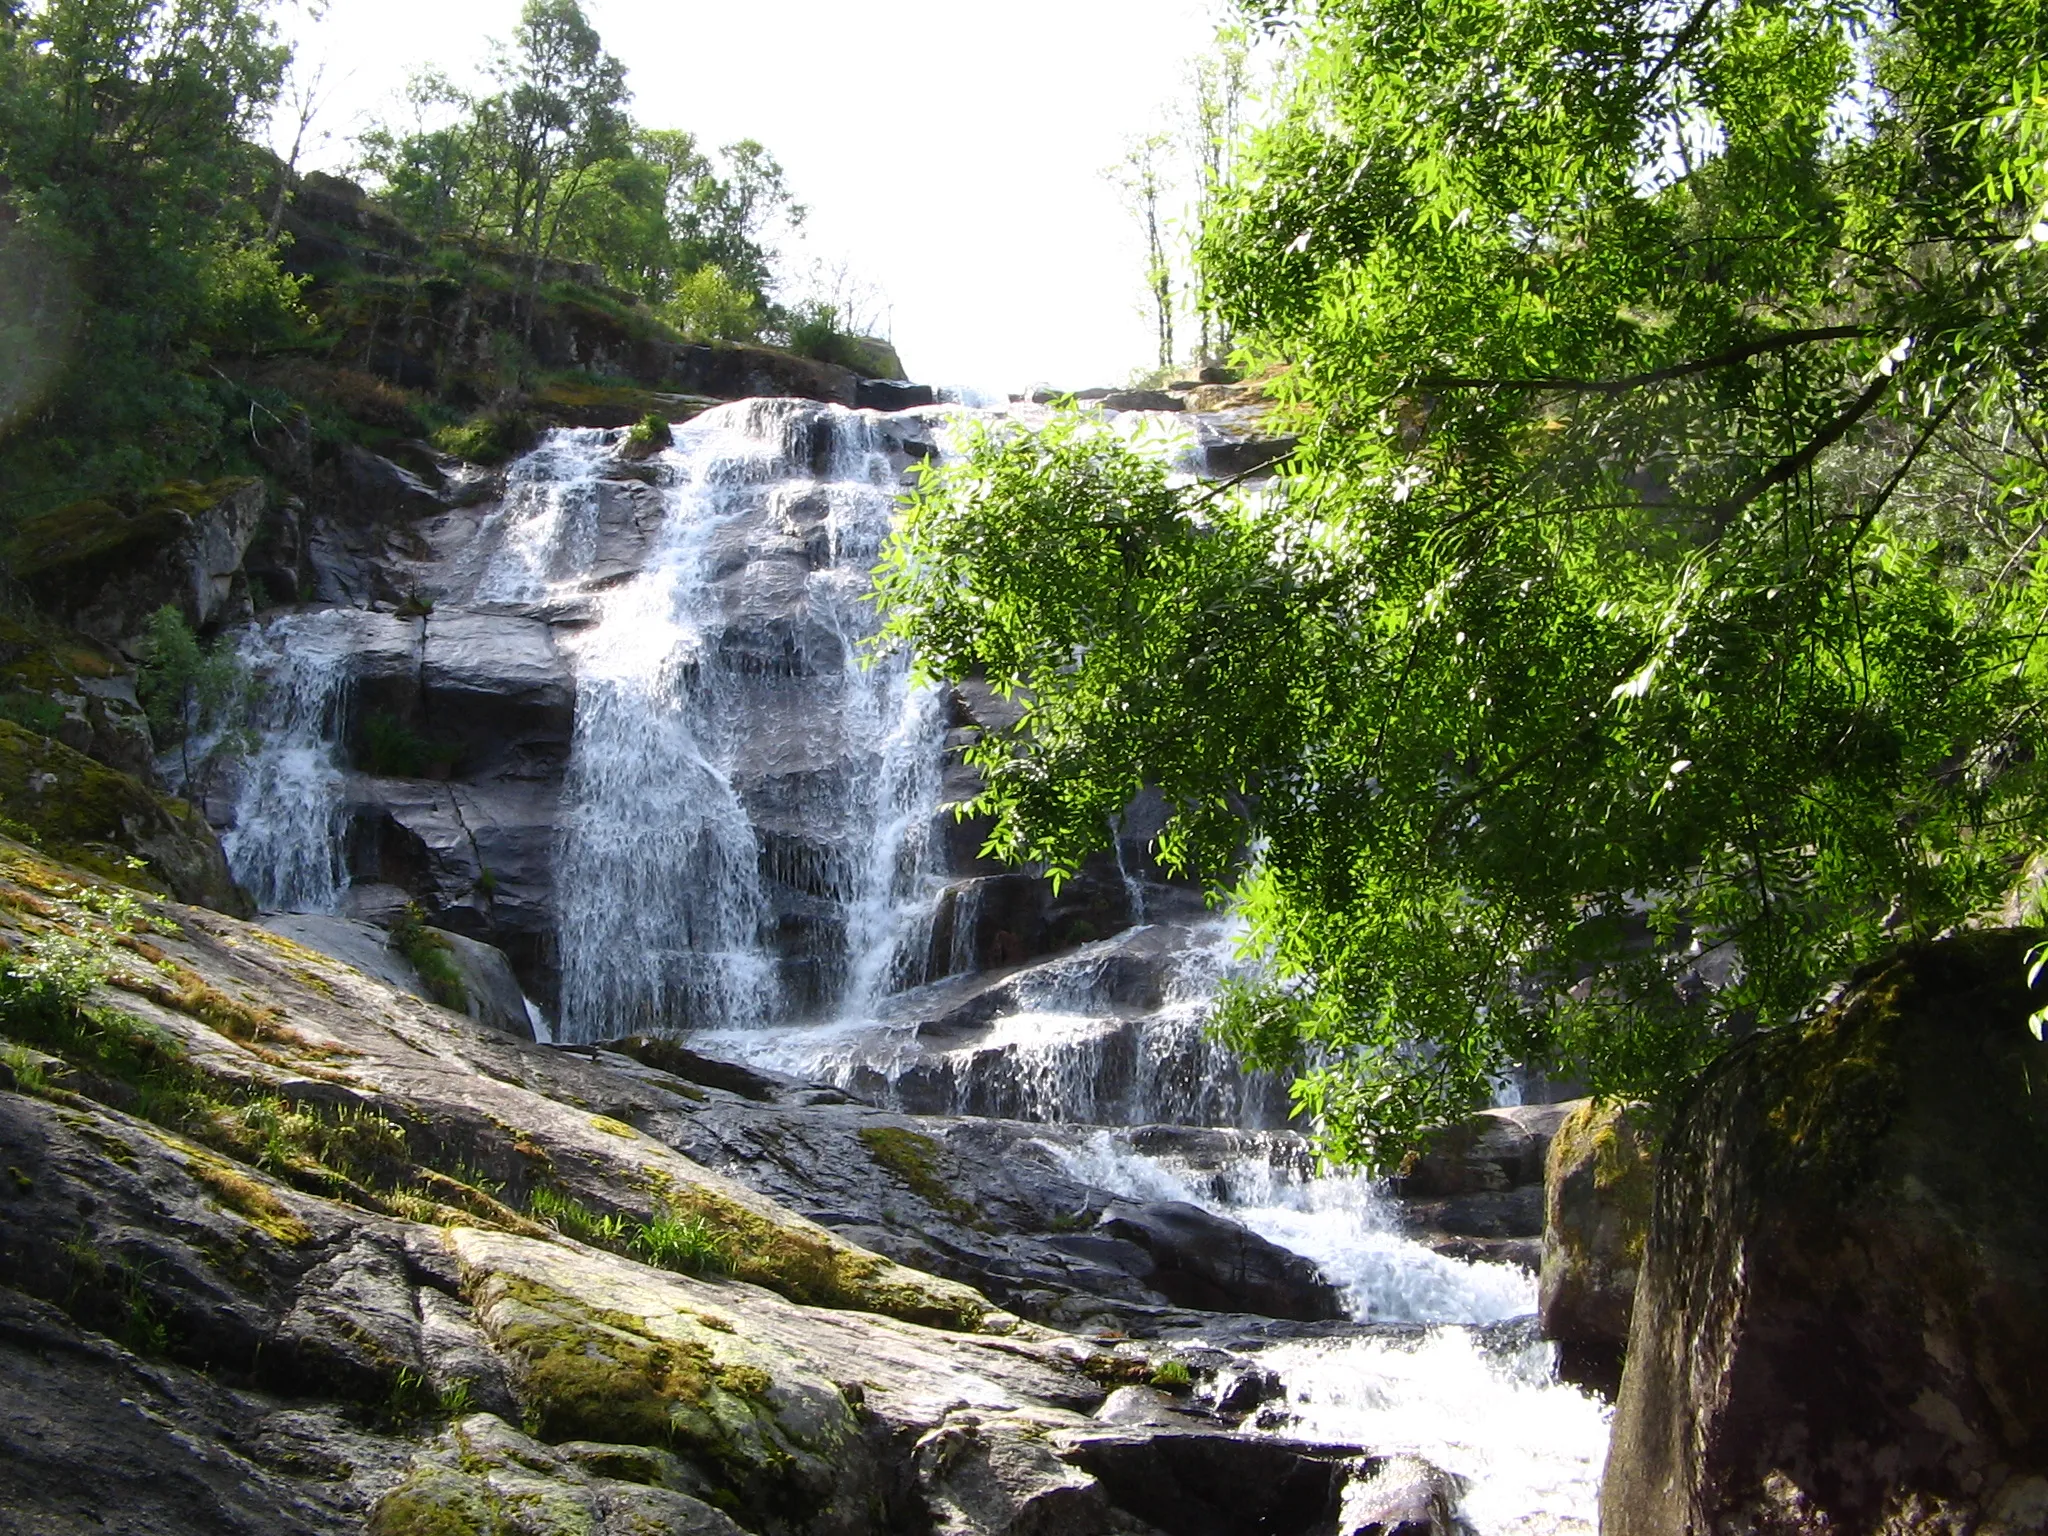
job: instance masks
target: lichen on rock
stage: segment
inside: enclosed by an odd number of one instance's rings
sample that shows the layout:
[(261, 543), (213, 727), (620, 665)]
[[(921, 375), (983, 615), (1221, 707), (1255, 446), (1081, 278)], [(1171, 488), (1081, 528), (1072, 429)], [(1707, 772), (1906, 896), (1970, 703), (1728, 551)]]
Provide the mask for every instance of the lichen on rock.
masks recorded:
[(1558, 1128), (1547, 1155), (1544, 1234), (1538, 1310), (1544, 1336), (1558, 1343), (1565, 1375), (1611, 1394), (1618, 1386), (1638, 1274), (1649, 1229), (1654, 1182), (1654, 1143), (1640, 1107), (1589, 1102), (1576, 1109)]
[(1660, 1149), (1651, 1232), (1637, 1293), (1601, 1508), (1606, 1536), (1722, 1531), (2018, 1532), (2042, 1529), (2048, 1517), (2048, 1416), (2041, 1412), (2041, 1382), (2048, 1377), (2048, 1216), (2037, 1187), (2048, 1149), (2048, 1050), (2027, 1024), (2045, 989), (2030, 986), (2026, 956), (2038, 933), (1983, 929), (1909, 947), (1869, 968), (1810, 1024), (1753, 1038), (1710, 1068), (1678, 1111)]

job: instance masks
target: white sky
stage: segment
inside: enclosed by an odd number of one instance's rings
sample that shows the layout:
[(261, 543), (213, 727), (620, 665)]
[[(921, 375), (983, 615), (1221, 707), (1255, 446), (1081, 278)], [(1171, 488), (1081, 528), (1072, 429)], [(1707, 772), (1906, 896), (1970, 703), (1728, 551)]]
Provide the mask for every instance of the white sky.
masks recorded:
[[(709, 146), (753, 136), (775, 153), (811, 218), (786, 270), (843, 263), (882, 294), (906, 369), (917, 380), (1005, 389), (1042, 381), (1070, 388), (1118, 382), (1152, 361), (1138, 228), (1101, 172), (1121, 157), (1127, 140), (1165, 126), (1165, 106), (1182, 98), (1187, 59), (1205, 49), (1214, 27), (1214, 0), (930, 0), (923, 6), (854, 5), (846, 0), (584, 0), (607, 48), (626, 63), (638, 121), (689, 130)], [(289, 6), (279, 16), (305, 71), (325, 63), (328, 101), (303, 164), (336, 169), (352, 157), (351, 137), (374, 115), (400, 115), (396, 98), (410, 72), (431, 63), (464, 80), (516, 23), (520, 0), (331, 0), (321, 21)]]

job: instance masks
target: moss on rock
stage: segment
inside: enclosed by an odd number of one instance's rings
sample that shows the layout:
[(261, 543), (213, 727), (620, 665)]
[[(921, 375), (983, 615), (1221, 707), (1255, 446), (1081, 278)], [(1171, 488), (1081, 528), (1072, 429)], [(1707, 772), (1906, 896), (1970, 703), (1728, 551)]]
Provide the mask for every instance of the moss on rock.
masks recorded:
[(1544, 1335), (1560, 1344), (1562, 1370), (1569, 1378), (1611, 1393), (1618, 1387), (1638, 1277), (1649, 1230), (1655, 1187), (1654, 1140), (1645, 1128), (1641, 1107), (1587, 1102), (1562, 1122), (1548, 1149), (1545, 1185), (1545, 1222), (1539, 1309)]
[(802, 1304), (867, 1311), (942, 1328), (973, 1332), (992, 1309), (984, 1298), (967, 1287), (911, 1271), (837, 1239), (825, 1231), (772, 1217), (706, 1187), (658, 1181), (661, 1198), (680, 1217), (694, 1216), (729, 1234), (734, 1277), (764, 1286)]
[(138, 780), (8, 720), (0, 719), (0, 814), (34, 831), (40, 848), (53, 857), (133, 888), (240, 915), (251, 911), (247, 898), (235, 886), (216, 835), (192, 806), (151, 790)]
[(941, 1144), (930, 1136), (898, 1127), (871, 1126), (862, 1128), (857, 1135), (876, 1164), (891, 1174), (896, 1180), (939, 1213), (970, 1223), (978, 1217), (975, 1208), (950, 1189), (937, 1171)]

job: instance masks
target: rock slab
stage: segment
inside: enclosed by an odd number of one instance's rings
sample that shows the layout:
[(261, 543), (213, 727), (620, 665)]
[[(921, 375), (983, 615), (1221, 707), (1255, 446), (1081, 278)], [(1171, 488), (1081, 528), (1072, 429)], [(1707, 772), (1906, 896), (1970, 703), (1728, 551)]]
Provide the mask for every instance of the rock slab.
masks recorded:
[(1585, 1103), (1564, 1121), (1551, 1143), (1547, 1160), (1539, 1316), (1544, 1336), (1560, 1345), (1560, 1369), (1568, 1377), (1612, 1396), (1618, 1385), (1654, 1193), (1654, 1143), (1644, 1124), (1642, 1107)]
[(1735, 1532), (2013, 1533), (2048, 1529), (2048, 1210), (2038, 1182), (2048, 1159), (2048, 1051), (2026, 1022), (2044, 998), (2028, 989), (2025, 958), (2038, 933), (1988, 929), (1910, 948), (1864, 972), (1842, 999), (1807, 1028), (1756, 1037), (1710, 1068), (1679, 1112), (1664, 1145), (1602, 1497), (1603, 1536)]

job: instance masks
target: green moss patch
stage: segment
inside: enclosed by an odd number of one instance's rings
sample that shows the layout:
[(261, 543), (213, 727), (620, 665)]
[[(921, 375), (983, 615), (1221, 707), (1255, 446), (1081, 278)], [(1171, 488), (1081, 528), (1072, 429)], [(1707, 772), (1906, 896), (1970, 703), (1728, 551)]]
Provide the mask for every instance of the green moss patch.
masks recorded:
[(774, 1436), (769, 1375), (744, 1363), (720, 1362), (709, 1342), (693, 1337), (655, 1337), (641, 1320), (622, 1313), (591, 1308), (567, 1294), (527, 1278), (494, 1273), (483, 1282), (475, 1299), (499, 1349), (512, 1361), (522, 1404), (542, 1438), (664, 1447), (734, 1472), (769, 1471), (787, 1457)]
[(138, 780), (7, 719), (0, 718), (0, 815), (33, 830), (39, 847), (56, 859), (132, 888), (235, 911), (241, 906), (213, 832), (191, 805), (151, 791)]
[(273, 1191), (226, 1163), (202, 1158), (188, 1160), (188, 1170), (221, 1204), (284, 1246), (297, 1248), (312, 1242), (313, 1230), (289, 1210)]
[(776, 1220), (710, 1189), (661, 1181), (661, 1196), (677, 1218), (697, 1217), (727, 1234), (734, 1277), (767, 1287), (801, 1304), (868, 1311), (942, 1328), (973, 1332), (990, 1309), (985, 1301), (967, 1288), (927, 1278), (833, 1239), (829, 1234)]
[(974, 1207), (951, 1190), (937, 1172), (942, 1145), (930, 1136), (897, 1127), (872, 1126), (861, 1129), (858, 1135), (874, 1162), (936, 1211), (964, 1222), (972, 1222), (978, 1214)]

